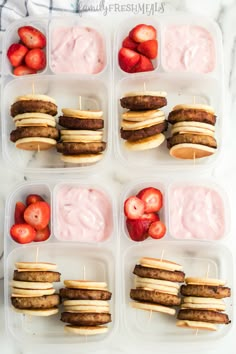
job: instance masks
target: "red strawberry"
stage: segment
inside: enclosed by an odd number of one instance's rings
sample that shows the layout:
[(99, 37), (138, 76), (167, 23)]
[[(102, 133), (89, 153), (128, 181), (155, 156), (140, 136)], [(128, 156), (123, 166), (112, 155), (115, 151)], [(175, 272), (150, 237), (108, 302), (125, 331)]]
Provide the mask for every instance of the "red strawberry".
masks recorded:
[(13, 71), (13, 74), (17, 76), (28, 75), (32, 74), (36, 74), (37, 72), (36, 70), (29, 68), (28, 67), (24, 65), (19, 65), (21, 66), (17, 66)]
[(134, 41), (139, 43), (154, 39), (156, 39), (156, 37), (157, 33), (155, 28), (153, 26), (144, 24), (140, 24), (135, 27), (129, 32), (129, 37)]
[(46, 38), (44, 34), (37, 29), (31, 26), (23, 26), (25, 27), (20, 27), (18, 30), (18, 34), (21, 40), (29, 49), (40, 48), (44, 48), (46, 45)]
[(138, 62), (140, 58), (140, 54), (139, 54), (132, 50), (127, 48), (121, 48), (118, 54), (118, 58), (119, 64), (122, 70), (123, 70), (126, 72), (131, 72), (131, 71)]
[(149, 221), (151, 223), (157, 221), (161, 220), (160, 219), (158, 214), (154, 213), (149, 213), (145, 214), (145, 212), (141, 217), (140, 219), (143, 220)]
[(13, 67), (15, 67), (19, 66), (22, 62), (28, 50), (25, 46), (17, 43), (14, 43), (8, 48), (7, 55), (8, 58)]
[(157, 57), (158, 51), (158, 44), (157, 40), (153, 39), (155, 40), (150, 40), (140, 43), (137, 48), (137, 51), (144, 55), (148, 58), (150, 59), (154, 59)]
[(145, 206), (144, 208), (144, 212), (147, 213), (157, 212), (162, 208), (163, 202), (163, 198), (162, 194), (160, 190), (153, 187), (149, 187), (140, 191), (137, 195), (137, 197), (143, 201)]
[(47, 227), (41, 230), (38, 230), (34, 239), (34, 242), (39, 242), (47, 240), (50, 236), (50, 230), (48, 226)]
[(127, 48), (132, 50), (136, 50), (138, 45), (137, 43), (133, 41), (130, 37), (126, 37), (123, 41), (122, 43), (122, 47)]
[(10, 230), (10, 234), (14, 241), (15, 241), (22, 244), (29, 243), (33, 241), (36, 235), (36, 230), (31, 226), (25, 223), (21, 223), (23, 224), (16, 224), (12, 226)]
[(39, 195), (35, 194), (31, 194), (27, 196), (26, 199), (26, 204), (27, 206), (31, 204), (35, 203), (39, 201), (44, 201), (44, 199)]
[(136, 242), (143, 241), (148, 237), (148, 233), (147, 233), (150, 223), (151, 222), (139, 219), (135, 220), (127, 219), (126, 222), (127, 229), (130, 237), (133, 241), (138, 241)]
[(143, 55), (140, 55), (140, 58), (137, 64), (133, 67), (131, 72), (133, 73), (149, 71), (155, 70), (154, 69), (152, 62), (148, 58)]
[(15, 224), (21, 224), (25, 223), (24, 216), (24, 212), (26, 208), (26, 207), (23, 203), (18, 201), (15, 206), (15, 211), (14, 216)]
[(163, 237), (165, 235), (166, 231), (166, 227), (164, 223), (160, 221), (158, 221), (151, 223), (151, 224), (148, 230), (149, 237), (150, 236), (155, 239), (159, 239)]
[(46, 64), (46, 56), (43, 50), (36, 48), (38, 49), (32, 49), (26, 54), (25, 58), (25, 62), (28, 67), (32, 69), (39, 70), (41, 70), (45, 68)]
[(143, 201), (138, 198), (134, 196), (132, 196), (127, 199), (124, 204), (124, 212), (127, 218), (132, 219), (139, 219), (144, 213), (144, 207), (145, 205)]
[(50, 208), (49, 204), (43, 201), (39, 201), (29, 205), (26, 209), (24, 213), (24, 218), (26, 222), (37, 230), (41, 230), (45, 228), (49, 223), (50, 217)]

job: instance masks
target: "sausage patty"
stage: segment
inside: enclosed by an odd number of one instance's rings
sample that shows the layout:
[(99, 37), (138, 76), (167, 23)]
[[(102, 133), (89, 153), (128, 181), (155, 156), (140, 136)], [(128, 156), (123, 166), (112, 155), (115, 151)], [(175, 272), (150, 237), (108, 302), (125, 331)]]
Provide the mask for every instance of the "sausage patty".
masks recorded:
[(126, 139), (124, 140), (134, 141), (149, 137), (156, 134), (162, 133), (162, 132), (167, 130), (168, 126), (168, 125), (167, 121), (164, 121), (164, 122), (145, 128), (137, 130), (124, 130), (122, 127), (120, 131), (121, 133), (121, 138)]
[(194, 144), (198, 144), (208, 146), (213, 148), (217, 148), (217, 143), (214, 137), (205, 135), (195, 134), (185, 133), (187, 134), (176, 134), (171, 137), (167, 139), (167, 146), (169, 149), (173, 146), (180, 144), (187, 143)]
[(141, 265), (135, 265), (135, 267), (133, 273), (134, 274), (140, 277), (147, 278), (157, 279), (170, 281), (175, 282), (184, 282), (185, 277), (185, 273), (181, 271), (171, 271), (154, 268), (149, 267), (145, 267)]
[(91, 153), (99, 153), (104, 151), (106, 147), (106, 143), (104, 142), (93, 142), (87, 143), (69, 142), (59, 142), (61, 143), (57, 143), (56, 148), (59, 153), (63, 153), (65, 155), (73, 155)]
[(181, 300), (178, 296), (159, 292), (156, 290), (135, 289), (131, 289), (130, 294), (131, 299), (142, 302), (147, 302), (154, 303), (166, 306), (179, 306), (181, 302)]
[(36, 297), (11, 297), (11, 300), (12, 304), (15, 308), (22, 309), (49, 309), (58, 306), (60, 303), (60, 298), (58, 294), (54, 294), (52, 295), (47, 295)]
[(61, 315), (61, 321), (72, 324), (72, 325), (83, 326), (91, 326), (102, 325), (111, 322), (111, 314), (107, 313), (77, 313), (63, 312)]
[(60, 275), (62, 275), (58, 272), (46, 271), (22, 271), (14, 270), (13, 280), (21, 281), (38, 282), (51, 282), (49, 283), (55, 282), (59, 282), (60, 280)]
[(137, 111), (142, 110), (147, 110), (158, 109), (166, 105), (167, 105), (167, 101), (165, 97), (152, 96), (148, 95), (141, 95), (137, 96), (130, 96), (121, 98), (120, 101), (121, 106), (128, 109)]
[(53, 127), (22, 127), (20, 128), (16, 128), (18, 129), (12, 131), (10, 135), (10, 140), (13, 142), (15, 142), (20, 139), (30, 137), (42, 137), (54, 139), (58, 141), (59, 135), (58, 129), (57, 129)]
[(230, 288), (226, 287), (219, 286), (203, 285), (195, 285), (190, 284), (186, 285), (182, 285), (180, 289), (181, 294), (185, 296), (186, 296), (206, 297), (220, 299), (231, 296), (231, 292)]
[(14, 117), (19, 114), (35, 112), (44, 113), (54, 116), (57, 114), (57, 105), (53, 103), (48, 101), (32, 100), (21, 100), (12, 104), (11, 109), (11, 116)]
[(104, 127), (104, 120), (102, 119), (83, 119), (75, 118), (64, 116), (60, 116), (59, 119), (59, 124), (64, 127), (69, 129), (76, 130), (94, 130), (103, 129)]
[(196, 321), (223, 324), (228, 324), (231, 322), (230, 321), (227, 314), (222, 313), (214, 311), (204, 310), (190, 310), (186, 309), (188, 310), (180, 310), (177, 316), (177, 319), (182, 320)]
[(174, 124), (178, 122), (189, 121), (193, 121), (211, 124), (211, 125), (215, 125), (216, 121), (216, 116), (203, 110), (189, 109), (182, 109), (178, 110), (175, 110), (169, 113), (168, 120), (171, 124)]
[(99, 290), (81, 289), (77, 289), (63, 288), (59, 290), (61, 298), (65, 298), (79, 300), (110, 300), (112, 295), (111, 292), (110, 292), (106, 290)]

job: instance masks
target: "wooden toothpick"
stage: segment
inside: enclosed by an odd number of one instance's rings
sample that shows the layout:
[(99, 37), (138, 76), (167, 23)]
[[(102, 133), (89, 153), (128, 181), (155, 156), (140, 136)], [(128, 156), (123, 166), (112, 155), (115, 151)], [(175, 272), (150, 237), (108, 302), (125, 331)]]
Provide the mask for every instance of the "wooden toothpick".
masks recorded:
[(160, 260), (162, 263), (164, 255), (165, 251), (166, 250), (162, 249), (161, 258)]
[(38, 263), (39, 251), (39, 247), (37, 247), (36, 250), (36, 263)]
[(83, 109), (82, 108), (82, 98), (80, 94), (79, 99), (79, 110)]

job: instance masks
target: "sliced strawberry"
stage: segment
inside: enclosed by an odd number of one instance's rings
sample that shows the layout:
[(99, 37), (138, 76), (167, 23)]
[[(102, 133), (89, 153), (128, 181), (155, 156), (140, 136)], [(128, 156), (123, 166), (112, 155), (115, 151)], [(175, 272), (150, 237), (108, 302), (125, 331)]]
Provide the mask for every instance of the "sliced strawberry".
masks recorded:
[(48, 226), (47, 227), (41, 230), (38, 230), (34, 239), (34, 242), (39, 242), (47, 240), (50, 236), (50, 230)]
[(145, 206), (144, 208), (144, 212), (147, 213), (157, 212), (162, 208), (163, 204), (163, 198), (162, 194), (160, 190), (153, 187), (147, 187), (149, 188), (142, 189), (137, 195), (137, 197), (143, 201)]
[(32, 49), (26, 54), (25, 58), (25, 62), (28, 67), (32, 69), (38, 70), (42, 70), (45, 68), (46, 64), (46, 56), (43, 50), (36, 48), (38, 49)]
[(10, 234), (14, 241), (15, 241), (22, 244), (29, 243), (33, 241), (36, 235), (36, 230), (31, 226), (25, 223), (21, 223), (23, 224), (16, 224), (12, 226), (10, 230)]
[(26, 199), (26, 204), (27, 206), (31, 204), (35, 203), (39, 201), (44, 201), (44, 199), (39, 195), (35, 194), (31, 194), (27, 196)]
[(129, 32), (129, 37), (134, 41), (138, 43), (144, 42), (150, 40), (156, 39), (156, 37), (157, 33), (155, 28), (153, 26), (144, 24), (140, 24), (135, 27)]
[(39, 48), (44, 48), (46, 45), (46, 38), (44, 34), (42, 32), (35, 28), (31, 26), (23, 26), (18, 29), (18, 34), (21, 40), (26, 46), (26, 47), (30, 49)]
[(138, 241), (136, 242), (144, 241), (148, 236), (148, 230), (150, 223), (151, 222), (139, 219), (135, 220), (127, 219), (126, 222), (127, 229), (130, 237), (133, 241)]
[(24, 65), (19, 65), (21, 66), (17, 66), (13, 71), (13, 74), (17, 76), (21, 76), (26, 75), (35, 74), (38, 72), (34, 69), (32, 69)]
[(120, 68), (126, 72), (130, 73), (131, 71), (138, 62), (140, 58), (140, 54), (139, 54), (132, 50), (127, 48), (121, 48), (118, 54), (118, 59), (120, 67)]
[(39, 201), (29, 205), (26, 209), (24, 213), (24, 218), (26, 222), (37, 230), (41, 230), (45, 228), (49, 223), (50, 217), (50, 208), (49, 204), (43, 201)]
[(152, 63), (148, 58), (141, 54), (138, 62), (131, 70), (132, 73), (143, 72), (147, 71), (151, 71), (154, 70), (154, 67)]
[(14, 43), (8, 48), (7, 55), (8, 58), (13, 67), (17, 67), (18, 66), (22, 63), (25, 56), (28, 51), (28, 50), (24, 45), (16, 43)]
[(150, 40), (140, 43), (137, 48), (137, 51), (144, 55), (148, 58), (150, 59), (154, 59), (157, 57), (158, 51), (158, 44), (157, 40), (153, 39), (155, 40)]
[(124, 212), (127, 218), (132, 219), (139, 219), (144, 213), (144, 207), (145, 205), (143, 201), (138, 198), (134, 196), (131, 196), (125, 201), (124, 206)]
[(150, 221), (150, 223), (157, 221), (161, 220), (160, 219), (158, 214), (154, 213), (149, 213), (145, 214), (145, 212), (141, 217), (140, 219), (143, 220)]
[(24, 212), (26, 208), (26, 207), (22, 202), (18, 201), (15, 206), (15, 211), (14, 216), (15, 224), (21, 224), (25, 223), (24, 216)]
[(127, 37), (123, 40), (122, 45), (122, 47), (127, 48), (132, 50), (136, 50), (138, 46), (139, 45), (130, 38), (131, 37)]
[(152, 223), (151, 224), (148, 230), (149, 237), (150, 236), (155, 239), (159, 239), (163, 237), (165, 235), (166, 231), (166, 227), (164, 223), (160, 221), (156, 221)]

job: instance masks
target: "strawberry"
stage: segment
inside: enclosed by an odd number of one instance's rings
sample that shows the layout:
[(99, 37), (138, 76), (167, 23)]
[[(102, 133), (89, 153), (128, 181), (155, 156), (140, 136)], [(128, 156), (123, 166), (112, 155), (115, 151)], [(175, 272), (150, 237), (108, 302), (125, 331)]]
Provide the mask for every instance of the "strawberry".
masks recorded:
[(8, 49), (7, 54), (7, 56), (9, 60), (13, 67), (17, 67), (18, 66), (22, 63), (25, 56), (28, 51), (28, 49), (23, 45), (17, 43), (13, 43)]
[(36, 235), (34, 239), (34, 242), (39, 242), (47, 240), (50, 236), (50, 230), (48, 226), (45, 226), (47, 227), (41, 230), (38, 230), (36, 233)]
[(119, 64), (122, 70), (123, 70), (126, 72), (131, 72), (131, 71), (138, 62), (140, 58), (140, 54), (139, 54), (132, 50), (127, 48), (121, 48), (118, 54), (118, 58)]
[(18, 29), (18, 34), (21, 40), (26, 46), (26, 47), (30, 49), (41, 48), (41, 49), (45, 47), (46, 45), (46, 38), (44, 34), (37, 29), (31, 26), (23, 26)]
[(158, 44), (157, 40), (153, 39), (154, 40), (150, 40), (140, 43), (137, 48), (137, 51), (144, 55), (148, 58), (150, 59), (154, 59), (157, 57), (158, 51)]
[(27, 196), (26, 199), (26, 205), (29, 206), (31, 204), (35, 203), (39, 201), (44, 201), (44, 199), (39, 195), (35, 194), (31, 194)]
[(144, 207), (145, 205), (143, 201), (138, 198), (134, 196), (131, 196), (125, 201), (124, 206), (124, 212), (127, 218), (132, 219), (139, 219), (144, 213)]
[(31, 226), (25, 223), (21, 223), (23, 224), (16, 224), (12, 226), (10, 230), (10, 234), (14, 241), (15, 241), (22, 244), (29, 243), (33, 241), (36, 235), (36, 230)]
[(166, 227), (164, 223), (160, 221), (156, 221), (152, 223), (151, 224), (148, 230), (149, 237), (150, 236), (155, 239), (159, 239), (163, 237), (165, 235), (166, 231)]
[(130, 237), (133, 241), (138, 241), (136, 242), (144, 241), (148, 236), (148, 230), (150, 223), (151, 222), (139, 219), (135, 220), (127, 219), (126, 222), (127, 229)]
[(123, 41), (122, 43), (122, 47), (130, 49), (135, 51), (137, 49), (138, 45), (137, 43), (133, 41), (130, 37), (126, 37)]
[(162, 194), (160, 190), (153, 187), (147, 187), (149, 188), (142, 189), (137, 195), (137, 197), (143, 201), (145, 206), (144, 208), (144, 212), (147, 213), (157, 212), (162, 208), (163, 204), (163, 198)]
[(32, 74), (36, 74), (38, 72), (34, 69), (28, 68), (28, 67), (24, 65), (19, 65), (21, 66), (17, 66), (13, 71), (13, 74), (17, 76), (28, 75)]
[(41, 230), (45, 228), (49, 223), (50, 217), (50, 208), (49, 204), (44, 201), (39, 201), (29, 205), (26, 209), (24, 213), (24, 218), (26, 222), (37, 230)]
[(46, 56), (43, 50), (36, 48), (38, 49), (32, 49), (26, 54), (25, 58), (25, 62), (28, 67), (32, 69), (38, 70), (42, 70), (45, 68), (46, 64)]
[(152, 62), (148, 58), (143, 55), (140, 55), (140, 58), (137, 64), (132, 68), (131, 72), (133, 73), (149, 71), (155, 70), (154, 69)]
[(17, 203), (16, 201), (15, 209), (14, 218), (15, 224), (21, 224), (25, 223), (24, 216), (24, 212), (26, 208), (26, 207), (22, 202), (18, 201)]
[(145, 213), (139, 218), (142, 220), (149, 221), (151, 223), (155, 221), (159, 221), (160, 219), (158, 214), (154, 213), (149, 213), (145, 214)]
[(144, 24), (140, 24), (135, 27), (129, 32), (129, 37), (134, 41), (138, 43), (141, 43), (150, 40), (156, 39), (156, 37), (157, 33), (155, 28), (153, 26)]

